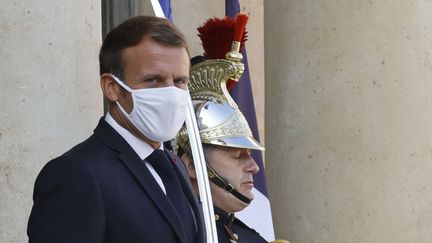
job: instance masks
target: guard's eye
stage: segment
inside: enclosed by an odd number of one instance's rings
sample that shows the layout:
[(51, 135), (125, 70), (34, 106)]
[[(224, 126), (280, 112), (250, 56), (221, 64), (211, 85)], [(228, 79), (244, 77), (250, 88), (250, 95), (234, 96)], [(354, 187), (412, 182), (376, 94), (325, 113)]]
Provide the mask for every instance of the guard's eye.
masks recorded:
[(242, 153), (234, 153), (233, 156), (233, 158), (237, 159), (241, 159), (242, 157)]

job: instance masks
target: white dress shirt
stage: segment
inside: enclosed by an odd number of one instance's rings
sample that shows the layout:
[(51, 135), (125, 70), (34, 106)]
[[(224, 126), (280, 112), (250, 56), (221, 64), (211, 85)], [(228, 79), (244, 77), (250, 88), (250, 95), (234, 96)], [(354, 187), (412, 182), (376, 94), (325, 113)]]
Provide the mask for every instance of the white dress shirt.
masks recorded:
[[(117, 131), (121, 135), (137, 154), (143, 160), (149, 156), (154, 150), (150, 145), (136, 137), (130, 132), (124, 128), (119, 125), (108, 112), (105, 117), (105, 121)], [(150, 163), (146, 162), (145, 163), (154, 178), (165, 193), (166, 195), (166, 190), (162, 180)], [(158, 149), (163, 150), (163, 146), (162, 142)]]

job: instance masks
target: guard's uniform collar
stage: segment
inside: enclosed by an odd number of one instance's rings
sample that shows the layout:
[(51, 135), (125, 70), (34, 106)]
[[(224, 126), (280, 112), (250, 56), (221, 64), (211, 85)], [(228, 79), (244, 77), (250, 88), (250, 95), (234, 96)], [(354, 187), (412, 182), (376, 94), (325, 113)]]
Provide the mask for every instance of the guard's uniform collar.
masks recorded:
[(216, 207), (214, 207), (215, 217), (216, 222), (218, 225), (222, 225), (224, 227), (224, 231), (227, 235), (230, 241), (230, 243), (234, 243), (238, 242), (239, 238), (238, 234), (234, 232), (231, 228), (231, 226), (233, 223), (235, 219), (235, 217), (233, 213), (230, 214)]
[(230, 214), (221, 209), (214, 207), (215, 219), (215, 220), (224, 225), (231, 225), (234, 220), (235, 219), (234, 214)]

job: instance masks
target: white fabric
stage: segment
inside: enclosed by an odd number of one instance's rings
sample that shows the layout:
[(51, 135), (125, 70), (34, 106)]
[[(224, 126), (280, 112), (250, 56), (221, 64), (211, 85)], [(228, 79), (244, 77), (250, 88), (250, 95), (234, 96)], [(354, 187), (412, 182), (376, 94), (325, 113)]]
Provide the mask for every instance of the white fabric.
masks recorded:
[[(154, 150), (150, 145), (134, 136), (134, 135), (124, 128), (119, 125), (112, 117), (108, 111), (105, 117), (105, 121), (110, 125), (121, 135), (137, 154), (143, 160), (149, 156)], [(162, 180), (150, 163), (145, 162), (145, 164), (161, 188), (166, 194), (166, 190)], [(163, 145), (162, 143), (159, 149), (163, 150)]]
[(156, 88), (132, 89), (112, 74), (113, 79), (126, 90), (131, 93), (133, 101), (133, 109), (129, 115), (117, 101), (117, 104), (121, 111), (138, 130), (144, 135), (153, 141), (158, 142), (167, 141), (174, 138), (185, 121), (187, 105), (189, 95), (188, 91), (173, 86)]
[(276, 239), (274, 234), (272, 216), (271, 212), (270, 203), (267, 197), (258, 190), (253, 188), (254, 199), (249, 206), (241, 211), (236, 213), (235, 215), (248, 226), (253, 229), (257, 231), (262, 237), (268, 241), (272, 241)]

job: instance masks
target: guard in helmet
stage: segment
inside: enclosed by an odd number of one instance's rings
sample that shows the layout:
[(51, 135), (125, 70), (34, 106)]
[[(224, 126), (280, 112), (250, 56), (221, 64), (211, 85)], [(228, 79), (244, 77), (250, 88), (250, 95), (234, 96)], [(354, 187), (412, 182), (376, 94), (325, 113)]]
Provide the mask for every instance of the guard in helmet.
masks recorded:
[[(253, 176), (260, 169), (250, 154), (252, 150), (264, 150), (263, 146), (253, 138), (252, 133), (246, 120), (227, 90), (227, 84), (231, 85), (239, 79), (244, 70), (240, 48), (245, 38), (244, 30), (247, 19), (246, 15), (239, 14), (235, 20), (230, 18), (220, 19), (211, 19), (198, 29), (205, 52), (204, 57), (197, 57), (192, 60), (189, 88), (190, 94), (193, 102), (200, 135), (203, 144), (215, 213), (219, 243), (232, 242), (267, 242), (256, 231), (250, 228), (233, 215), (248, 206), (254, 197), (252, 193), (253, 183)], [(197, 195), (198, 189), (186, 128), (182, 128), (177, 137), (177, 142), (181, 156), (186, 165)]]

